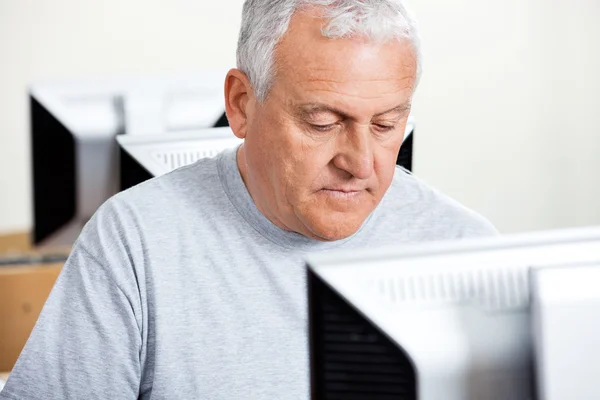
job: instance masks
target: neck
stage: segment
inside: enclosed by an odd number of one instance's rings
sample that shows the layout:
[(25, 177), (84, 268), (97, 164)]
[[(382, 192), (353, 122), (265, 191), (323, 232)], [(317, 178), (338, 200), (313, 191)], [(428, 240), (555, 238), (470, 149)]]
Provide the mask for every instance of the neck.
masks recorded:
[(266, 212), (259, 201), (260, 195), (252, 186), (250, 183), (245, 153), (244, 144), (243, 144), (238, 148), (237, 155), (237, 165), (244, 184), (254, 203), (257, 208), (267, 219), (280, 228), (289, 231), (294, 231), (283, 224), (279, 219), (272, 215)]

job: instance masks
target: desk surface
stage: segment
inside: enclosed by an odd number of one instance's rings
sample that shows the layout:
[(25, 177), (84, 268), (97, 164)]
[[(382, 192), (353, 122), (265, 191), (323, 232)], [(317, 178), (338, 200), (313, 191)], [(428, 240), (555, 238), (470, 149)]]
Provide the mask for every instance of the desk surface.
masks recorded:
[(7, 380), (9, 373), (7, 372), (0, 372), (0, 379), (4, 380), (5, 381)]

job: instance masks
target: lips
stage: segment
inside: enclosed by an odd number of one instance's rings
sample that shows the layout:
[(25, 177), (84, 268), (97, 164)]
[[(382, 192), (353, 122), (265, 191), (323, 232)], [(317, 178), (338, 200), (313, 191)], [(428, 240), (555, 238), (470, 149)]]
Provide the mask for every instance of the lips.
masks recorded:
[(320, 193), (330, 199), (342, 200), (344, 201), (357, 200), (361, 195), (363, 191), (361, 190), (352, 190), (345, 188), (340, 190), (323, 188), (325, 189), (320, 189)]
[(361, 190), (365, 190), (361, 188), (324, 188), (320, 190), (328, 191), (332, 191), (346, 193), (353, 193), (363, 191)]

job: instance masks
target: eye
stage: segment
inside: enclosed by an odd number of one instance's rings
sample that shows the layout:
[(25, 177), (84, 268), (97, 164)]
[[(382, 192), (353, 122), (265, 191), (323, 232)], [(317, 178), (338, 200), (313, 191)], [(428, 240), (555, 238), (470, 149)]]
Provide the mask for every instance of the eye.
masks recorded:
[(334, 124), (320, 125), (314, 124), (310, 124), (312, 128), (320, 132), (326, 132), (331, 130), (336, 126), (335, 122)]
[(391, 131), (395, 129), (395, 125), (388, 125), (378, 124), (374, 124), (375, 128), (380, 131), (383, 132), (387, 132)]

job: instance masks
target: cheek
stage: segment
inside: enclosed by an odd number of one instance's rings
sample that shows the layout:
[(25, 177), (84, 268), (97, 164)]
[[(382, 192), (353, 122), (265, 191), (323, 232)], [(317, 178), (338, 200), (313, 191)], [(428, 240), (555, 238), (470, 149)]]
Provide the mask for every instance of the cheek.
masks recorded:
[(395, 171), (398, 151), (394, 148), (383, 148), (375, 155), (374, 162), (374, 167), (375, 175), (379, 183), (379, 191), (386, 191), (392, 181)]
[(277, 173), (285, 187), (286, 192), (290, 198), (295, 198), (299, 201), (298, 197), (304, 196), (308, 192), (312, 192), (324, 179), (324, 175), (331, 157), (332, 149), (332, 143), (313, 140), (299, 127), (293, 121), (284, 120), (269, 129), (278, 134), (266, 144), (274, 153), (273, 157), (277, 157)]
[(260, 123), (252, 126), (252, 134), (247, 136), (245, 145), (247, 150), (250, 168), (255, 172), (255, 179), (261, 181), (261, 186), (268, 186), (268, 191), (274, 193), (277, 203), (297, 202), (311, 174), (310, 170), (312, 165), (311, 156), (294, 126), (287, 121), (269, 117), (278, 113), (271, 113), (259, 119)]
[(326, 174), (328, 162), (328, 149), (323, 147), (316, 147), (306, 138), (304, 134), (296, 129), (286, 133), (287, 158), (283, 162), (285, 173), (286, 192), (291, 203), (296, 204), (303, 202), (326, 181)]

